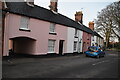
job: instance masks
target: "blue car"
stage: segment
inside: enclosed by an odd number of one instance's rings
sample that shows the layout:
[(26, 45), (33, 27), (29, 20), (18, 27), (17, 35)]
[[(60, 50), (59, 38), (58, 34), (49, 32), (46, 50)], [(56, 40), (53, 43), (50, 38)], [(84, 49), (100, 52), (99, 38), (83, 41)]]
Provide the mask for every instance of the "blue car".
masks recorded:
[(98, 57), (96, 58), (104, 57), (105, 53), (106, 52), (102, 51), (103, 50), (99, 48), (101, 47), (94, 46), (90, 46), (88, 49), (88, 51), (85, 51), (86, 58), (87, 57), (89, 56), (94, 57)]

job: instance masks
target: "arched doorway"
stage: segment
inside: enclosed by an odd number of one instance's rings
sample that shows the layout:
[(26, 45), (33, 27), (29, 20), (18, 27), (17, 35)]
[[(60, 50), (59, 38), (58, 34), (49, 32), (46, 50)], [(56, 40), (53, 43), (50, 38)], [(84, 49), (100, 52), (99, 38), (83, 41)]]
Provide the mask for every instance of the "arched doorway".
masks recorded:
[(36, 40), (28, 37), (18, 37), (14, 38), (10, 39), (9, 43), (10, 41), (9, 46), (9, 50), (11, 48), (12, 49), (14, 53), (19, 54), (31, 54), (35, 53), (35, 48)]

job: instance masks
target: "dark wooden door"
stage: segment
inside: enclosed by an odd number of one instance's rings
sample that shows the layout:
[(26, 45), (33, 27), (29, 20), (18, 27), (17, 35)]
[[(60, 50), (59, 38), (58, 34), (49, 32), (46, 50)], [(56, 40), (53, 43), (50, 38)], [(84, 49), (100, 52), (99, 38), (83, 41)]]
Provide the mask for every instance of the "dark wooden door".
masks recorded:
[(63, 52), (63, 48), (64, 40), (60, 40), (59, 43), (59, 53), (61, 56)]

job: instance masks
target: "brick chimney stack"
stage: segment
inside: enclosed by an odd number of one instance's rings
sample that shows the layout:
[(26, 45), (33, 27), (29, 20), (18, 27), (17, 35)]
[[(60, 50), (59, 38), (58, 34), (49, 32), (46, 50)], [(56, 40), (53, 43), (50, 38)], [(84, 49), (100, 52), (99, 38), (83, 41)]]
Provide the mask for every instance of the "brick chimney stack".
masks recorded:
[(90, 29), (93, 30), (94, 30), (94, 22), (92, 21), (93, 22), (89, 22), (89, 24), (88, 24)]
[(5, 0), (1, 0), (3, 1), (0, 1), (0, 9), (7, 9), (7, 6)]
[(80, 12), (76, 12), (75, 17), (75, 21), (80, 22), (82, 25), (83, 23), (83, 15), (82, 11), (78, 11)]
[(34, 0), (26, 0), (27, 4), (30, 6), (34, 7)]
[(57, 12), (58, 11), (57, 6), (58, 2), (57, 4), (58, 0), (50, 0), (50, 7), (49, 5), (50, 10)]

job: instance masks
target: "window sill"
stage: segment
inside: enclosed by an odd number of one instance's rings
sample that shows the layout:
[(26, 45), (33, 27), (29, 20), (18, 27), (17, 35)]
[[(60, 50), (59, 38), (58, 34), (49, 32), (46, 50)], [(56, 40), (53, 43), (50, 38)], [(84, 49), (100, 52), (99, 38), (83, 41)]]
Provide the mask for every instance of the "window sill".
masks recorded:
[(56, 53), (54, 52), (46, 52), (49, 54)]
[(78, 38), (78, 36), (73, 36), (76, 38)]
[(52, 11), (54, 14), (58, 14), (58, 13), (52, 10)]
[(48, 32), (50, 33), (48, 34), (57, 35), (57, 33), (55, 32)]
[(30, 32), (32, 30), (29, 29), (22, 28), (18, 29), (21, 31), (25, 31)]
[(77, 50), (74, 50), (73, 53), (77, 52)]

